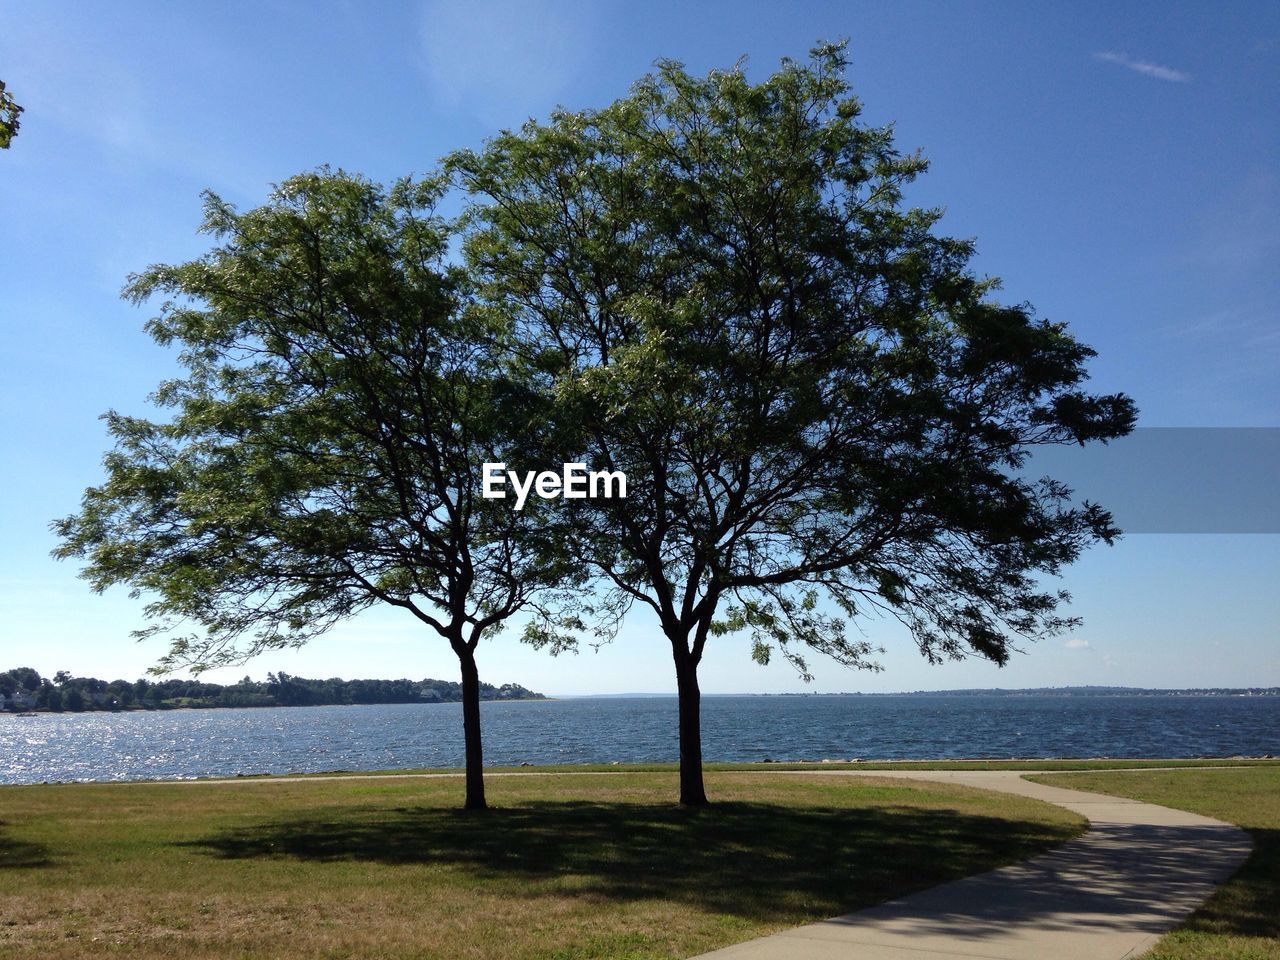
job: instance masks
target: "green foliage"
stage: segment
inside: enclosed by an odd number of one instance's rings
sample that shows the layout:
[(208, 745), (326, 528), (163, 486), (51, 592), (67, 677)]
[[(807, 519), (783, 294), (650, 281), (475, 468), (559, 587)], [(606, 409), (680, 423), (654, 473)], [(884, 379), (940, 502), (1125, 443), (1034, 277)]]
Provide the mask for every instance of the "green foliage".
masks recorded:
[[(76, 689), (86, 709), (168, 709), (176, 706), (214, 708), (226, 707), (457, 702), (463, 699), (462, 683), (447, 680), (313, 679), (297, 677), (284, 673), (270, 674), (266, 682), (256, 682), (246, 676), (232, 686), (193, 679), (168, 678), (154, 683), (143, 679), (130, 683), (124, 680), (105, 681), (89, 677), (74, 677), (67, 671), (59, 671), (52, 685), (33, 670), (22, 668), (0, 673), (0, 693), (11, 696), (20, 689), (16, 677), (28, 682), (27, 672), (35, 675), (35, 684), (29, 691), (43, 690), (36, 706), (61, 711), (65, 696)], [(480, 700), (514, 700), (545, 699), (544, 695), (512, 683), (497, 685), (479, 683)]]
[[(86, 492), (80, 512), (56, 523), (59, 557), (86, 558), (84, 575), (98, 591), (122, 583), (147, 596), (150, 624), (139, 636), (167, 633), (172, 644), (160, 670), (186, 664), (198, 671), (273, 649), (297, 646), (375, 602), (404, 608), (448, 639), (459, 656), (469, 656), (481, 638), (565, 574), (536, 532), (538, 510), (515, 513), (480, 498), (477, 465), (486, 460), (513, 459), (536, 434), (536, 401), (504, 369), (504, 328), (468, 306), (465, 279), (445, 263), (449, 232), (433, 210), (442, 186), (435, 180), (401, 181), (386, 189), (355, 176), (325, 170), (292, 178), (277, 188), (265, 206), (243, 213), (207, 192), (203, 228), (218, 241), (213, 251), (187, 264), (154, 266), (131, 278), (125, 294), (135, 303), (161, 298), (160, 312), (147, 327), (158, 343), (178, 346), (185, 375), (161, 384), (153, 399), (172, 419), (155, 422), (112, 412), (105, 416), (117, 446), (106, 458), (107, 482)], [(183, 623), (203, 626), (203, 633), (173, 633)]]
[(18, 667), (0, 674), (0, 691), (10, 695), (19, 691), (33, 693), (40, 688), (42, 679), (37, 671), (29, 667)]
[(1060, 483), (1020, 479), (1017, 470), (1035, 445), (1105, 441), (1129, 432), (1136, 414), (1128, 397), (1085, 393), (1086, 363), (1094, 353), (1059, 324), (991, 299), (996, 285), (970, 271), (973, 243), (938, 235), (939, 211), (905, 207), (902, 189), (927, 167), (922, 157), (898, 152), (890, 129), (867, 126), (844, 79), (844, 48), (828, 44), (753, 85), (740, 68), (696, 78), (671, 61), (603, 110), (558, 113), (449, 158), (448, 169), (472, 195), (464, 251), (489, 316), (513, 319), (523, 336), (531, 377), (558, 405), (567, 457), (626, 471), (632, 485), (627, 500), (583, 502), (569, 514), (578, 551), (612, 593), (612, 617), (636, 601), (654, 609), (680, 662), (697, 666), (708, 636), (746, 630), (760, 663), (777, 650), (807, 676), (806, 650), (816, 650), (850, 666), (874, 666), (875, 649), (850, 627), (855, 617), (878, 612), (901, 620), (931, 661), (977, 654), (1003, 664), (1018, 641), (1053, 634), (1074, 622), (1057, 611), (1066, 595), (1040, 586), (1091, 543), (1117, 536), (1108, 513), (1094, 505), (1073, 506)]
[(0, 81), (0, 149), (9, 149), (12, 140), (20, 128), (19, 116), (24, 112), (24, 108), (17, 104), (7, 89), (4, 81)]

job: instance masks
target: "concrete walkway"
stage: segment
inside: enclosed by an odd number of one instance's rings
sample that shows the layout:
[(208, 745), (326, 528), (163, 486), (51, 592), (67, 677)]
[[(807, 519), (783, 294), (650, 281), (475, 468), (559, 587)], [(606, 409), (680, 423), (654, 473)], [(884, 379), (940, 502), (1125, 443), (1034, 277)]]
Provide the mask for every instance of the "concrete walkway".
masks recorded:
[(1213, 819), (1146, 803), (1031, 783), (1021, 778), (1032, 771), (825, 771), (821, 774), (907, 778), (942, 782), (1016, 794), (1053, 803), (1083, 815), (1092, 823), (1089, 832), (1040, 857), (931, 889), (871, 908), (704, 954), (700, 960), (953, 960), (957, 958), (998, 958), (1002, 960), (1120, 960), (1140, 955), (1199, 906), (1247, 857), (1253, 845), (1246, 831)]

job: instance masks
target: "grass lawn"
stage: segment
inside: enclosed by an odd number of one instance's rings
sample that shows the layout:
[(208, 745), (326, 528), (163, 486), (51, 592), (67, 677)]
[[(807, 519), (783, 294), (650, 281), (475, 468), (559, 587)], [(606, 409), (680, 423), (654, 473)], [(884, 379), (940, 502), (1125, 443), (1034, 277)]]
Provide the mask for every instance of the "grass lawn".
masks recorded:
[(1252, 832), (1256, 850), (1235, 877), (1225, 885), (1179, 929), (1163, 938), (1146, 960), (1280, 960), (1280, 769), (1274, 765), (1264, 768), (1080, 773), (1058, 774), (1034, 779), (1055, 785), (1128, 797), (1203, 814), (1240, 825)]
[(1083, 830), (1083, 822), (1064, 810), (1028, 800), (927, 783), (746, 773), (708, 775), (714, 808), (693, 813), (674, 806), (674, 774), (629, 772), (613, 776), (494, 777), (488, 782), (492, 810), (477, 815), (460, 812), (461, 779), (363, 779), (229, 784), (62, 785), (0, 788), (0, 954), (8, 958), (163, 957), (555, 958), (560, 959), (682, 957), (891, 898), (1034, 854)]
[[(1211, 758), (1205, 759), (1038, 759), (846, 761), (786, 761), (749, 763), (706, 762), (703, 767), (706, 772), (773, 772), (793, 770), (929, 770), (961, 771), (970, 770), (1024, 770), (1047, 771), (1103, 770), (1180, 767), (1245, 766), (1267, 766), (1280, 769), (1280, 760), (1255, 758)], [(584, 764), (532, 765), (532, 770), (528, 767), (502, 766), (486, 767), (487, 773), (568, 772), (575, 773), (676, 772), (679, 765), (672, 763), (614, 764)], [(356, 771), (348, 770), (290, 774), (294, 776), (317, 778), (340, 776), (410, 776), (422, 774), (456, 774), (458, 770), (447, 768), (407, 768), (391, 770)], [(237, 775), (236, 779), (270, 779), (270, 774)]]

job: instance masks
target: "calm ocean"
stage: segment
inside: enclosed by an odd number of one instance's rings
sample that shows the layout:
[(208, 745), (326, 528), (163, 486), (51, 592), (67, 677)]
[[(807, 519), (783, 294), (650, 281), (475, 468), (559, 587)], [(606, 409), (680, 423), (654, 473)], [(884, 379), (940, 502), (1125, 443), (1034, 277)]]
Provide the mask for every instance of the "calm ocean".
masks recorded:
[[(707, 760), (868, 759), (1107, 757), (1208, 757), (1280, 754), (1280, 697), (1198, 696), (912, 696), (848, 696), (706, 697), (703, 702), (704, 755)], [(189, 711), (0, 716), (0, 783), (17, 784), (50, 781), (102, 781), (321, 771), (456, 766), (462, 763), (461, 713), (458, 704), (193, 710)], [(675, 732), (676, 701), (672, 698), (584, 699), (482, 704), (487, 764), (674, 761), (678, 754)]]

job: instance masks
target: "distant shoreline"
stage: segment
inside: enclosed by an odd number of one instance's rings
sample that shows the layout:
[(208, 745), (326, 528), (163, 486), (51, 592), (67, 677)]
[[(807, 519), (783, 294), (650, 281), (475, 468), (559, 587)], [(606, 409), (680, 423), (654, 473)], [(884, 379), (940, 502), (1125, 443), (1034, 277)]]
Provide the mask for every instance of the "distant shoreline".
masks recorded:
[[(464, 698), (461, 682), (429, 678), (419, 680), (362, 678), (347, 680), (335, 677), (323, 679), (296, 677), (283, 672), (269, 673), (266, 681), (255, 681), (247, 676), (235, 684), (219, 684), (196, 679), (114, 680), (74, 676), (62, 670), (52, 678), (44, 678), (34, 668), (18, 667), (0, 673), (0, 710), (14, 714), (38, 712), (59, 713), (162, 711), (178, 709), (217, 709), (289, 706), (331, 706), (459, 702)], [(512, 682), (497, 686), (481, 681), (478, 694), (482, 701), (546, 699), (542, 694)]]
[[(1035, 688), (971, 688), (951, 690), (929, 690), (874, 692), (852, 691), (829, 692), (801, 691), (770, 693), (702, 693), (702, 699), (726, 697), (964, 697), (989, 696), (1008, 697), (1031, 696), (1041, 697), (1122, 696), (1162, 697), (1167, 696), (1280, 696), (1280, 687), (1214, 688), (1156, 688), (1081, 686)], [(628, 692), (599, 694), (552, 694), (547, 699), (644, 699), (677, 698), (675, 693)]]
[[(13, 717), (43, 715), (65, 716), (74, 715), (137, 713), (163, 713), (201, 711), (259, 710), (281, 708), (311, 707), (315, 708), (342, 707), (367, 707), (409, 705), (438, 705), (461, 704), (460, 700), (413, 700), (370, 703), (330, 703), (296, 704), (266, 703), (225, 705), (216, 703), (210, 704), (167, 704), (160, 706), (99, 707), (74, 711), (65, 709), (57, 711), (44, 707), (35, 707), (15, 709), (5, 708), (0, 711), (0, 717), (9, 716)], [(504, 702), (534, 702), (555, 700), (564, 698), (540, 695), (523, 697), (481, 697), (481, 703)]]
[[(1241, 698), (1280, 697), (1280, 687), (1224, 688), (1154, 688), (1080, 686), (1043, 688), (975, 688), (952, 690), (879, 692), (807, 692), (703, 694), (705, 700), (740, 698), (947, 698), (958, 699), (983, 697), (1009, 699), (1026, 698), (1051, 698), (1068, 699), (1138, 697), (1145, 698), (1196, 698), (1219, 697)], [(60, 715), (76, 713), (123, 713), (204, 710), (257, 709), (280, 707), (370, 706), (459, 703), (457, 692), (441, 681), (424, 681), (436, 684), (432, 689), (435, 698), (410, 698), (367, 701), (333, 700), (290, 702), (273, 701), (267, 698), (179, 697), (156, 703), (111, 703), (102, 699), (90, 700), (90, 693), (80, 709), (57, 709), (41, 704), (19, 704), (0, 702), (0, 716)], [(545, 695), (511, 684), (482, 691), (481, 702), (543, 702), (559, 700), (637, 700), (676, 699), (675, 693), (562, 694)]]

